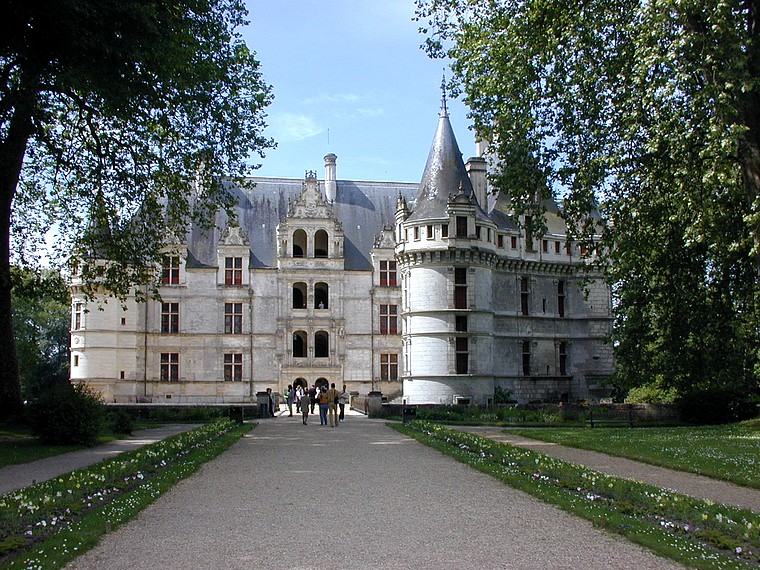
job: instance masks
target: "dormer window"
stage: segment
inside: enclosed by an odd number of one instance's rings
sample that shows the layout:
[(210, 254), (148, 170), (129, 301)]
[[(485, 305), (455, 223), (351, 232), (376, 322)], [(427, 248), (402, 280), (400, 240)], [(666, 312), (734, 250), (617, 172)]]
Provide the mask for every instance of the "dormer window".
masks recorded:
[(324, 230), (318, 230), (315, 235), (315, 244), (314, 257), (319, 258), (328, 258), (328, 233)]
[(162, 264), (162, 283), (165, 285), (175, 285), (180, 283), (180, 257), (173, 255), (167, 255), (163, 257)]
[(225, 257), (225, 285), (242, 285), (242, 257)]
[(307, 251), (307, 238), (306, 233), (303, 229), (299, 229), (294, 232), (293, 237), (293, 247), (292, 256), (295, 258), (301, 258), (306, 257)]
[(467, 227), (468, 225), (468, 221), (466, 216), (456, 216), (456, 237), (461, 238), (466, 238), (468, 235), (468, 231)]

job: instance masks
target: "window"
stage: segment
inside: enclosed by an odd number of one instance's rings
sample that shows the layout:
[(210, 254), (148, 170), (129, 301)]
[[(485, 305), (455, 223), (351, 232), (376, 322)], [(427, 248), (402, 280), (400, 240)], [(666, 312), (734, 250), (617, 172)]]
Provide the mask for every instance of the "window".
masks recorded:
[(580, 248), (580, 253), (582, 256), (586, 256), (588, 253), (588, 247), (585, 245), (581, 245)]
[(477, 224), (475, 229), (476, 231), (476, 237), (478, 240), (481, 239), (481, 226), (478, 225)]
[(305, 331), (295, 331), (293, 334), (292, 349), (293, 353), (293, 357), (300, 358), (306, 357), (307, 349), (307, 337)]
[(125, 371), (121, 370), (119, 374), (119, 379), (121, 380), (125, 380), (126, 376), (126, 375)]
[(398, 354), (381, 354), (380, 360), (381, 381), (398, 381)]
[(242, 334), (242, 303), (225, 303), (224, 326), (224, 330), (225, 334)]
[(455, 309), (467, 309), (467, 268), (455, 268), (454, 305)]
[(510, 240), (511, 242), (511, 249), (517, 249), (517, 237), (515, 236), (511, 236)]
[(317, 358), (327, 358), (329, 355), (329, 334), (325, 331), (317, 331), (314, 336), (314, 356)]
[(492, 230), (493, 229), (489, 228), (487, 230), (487, 240), (490, 244), (492, 240)]
[(228, 354), (224, 354), (224, 381), (228, 382), (233, 381), (242, 381), (243, 373), (243, 355), (240, 353), (230, 353)]
[(468, 237), (468, 221), (466, 216), (456, 216), (456, 237)]
[(306, 283), (301, 282), (293, 283), (292, 292), (292, 308), (297, 309), (305, 309), (307, 306), (307, 288)]
[(162, 303), (161, 308), (161, 332), (171, 334), (179, 334), (179, 303), (175, 302), (169, 302), (167, 303)]
[(456, 363), (456, 374), (468, 374), (468, 337), (456, 337), (455, 343)]
[(499, 248), (504, 248), (504, 236), (502, 235), (498, 235), (497, 238), (497, 244)]
[(179, 380), (179, 353), (160, 353), (160, 380), (163, 382), (175, 382)]
[(126, 322), (126, 318), (124, 317), (122, 317), (120, 323), (121, 321), (121, 325), (125, 325), (127, 324)]
[(427, 239), (434, 239), (434, 226), (432, 225), (427, 225), (426, 228), (426, 235)]
[(542, 250), (544, 253), (548, 253), (548, 240), (544, 239), (543, 241), (542, 239)]
[(398, 334), (397, 325), (397, 305), (388, 305), (380, 304), (380, 334)]
[(225, 285), (242, 285), (242, 257), (225, 257)]
[(321, 282), (316, 282), (314, 288), (314, 301), (315, 309), (329, 309), (329, 288), (327, 283)]
[(565, 314), (565, 283), (564, 279), (557, 282), (557, 311), (559, 317), (564, 318)]
[(420, 238), (420, 230), (419, 226), (415, 226), (414, 229), (414, 240), (419, 240)]
[(559, 342), (559, 375), (563, 376), (567, 375), (567, 342)]
[(441, 237), (444, 238), (448, 238), (448, 233), (449, 227), (448, 223), (446, 223), (441, 225)]
[(521, 305), (521, 313), (524, 317), (529, 315), (529, 282), (527, 277), (520, 278)]
[(73, 330), (81, 330), (83, 327), (83, 314), (84, 316), (83, 307), (83, 303), (75, 303), (73, 308), (72, 327)]
[(380, 261), (380, 286), (397, 286), (397, 280), (396, 261)]
[(530, 359), (531, 355), (530, 350), (530, 341), (522, 341), (522, 371), (523, 375), (528, 376), (530, 375)]
[(180, 260), (179, 256), (164, 256), (162, 264), (162, 283), (165, 285), (171, 285), (180, 284), (179, 276)]
[(73, 365), (74, 367), (78, 367), (79, 365), (79, 355), (75, 354), (74, 356), (73, 354)]
[(459, 315), (455, 317), (455, 330), (458, 332), (467, 332), (468, 328), (468, 316), (461, 316)]
[(314, 256), (317, 258), (328, 258), (328, 233), (324, 230), (319, 229), (315, 234), (315, 247)]
[(559, 241), (555, 241), (554, 244), (554, 248), (555, 254), (559, 254), (560, 252), (561, 246), (561, 242)]
[(295, 258), (302, 258), (306, 256), (307, 246), (307, 238), (306, 233), (303, 229), (299, 229), (294, 232), (293, 237), (293, 247), (292, 256)]

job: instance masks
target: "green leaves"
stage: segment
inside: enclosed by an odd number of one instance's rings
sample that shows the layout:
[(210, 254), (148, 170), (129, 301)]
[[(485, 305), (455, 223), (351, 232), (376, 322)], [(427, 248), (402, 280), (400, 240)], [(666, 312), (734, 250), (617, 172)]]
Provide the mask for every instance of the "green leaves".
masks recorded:
[(602, 232), (608, 275), (616, 293), (618, 363), (624, 385), (661, 380), (682, 390), (716, 377), (730, 377), (750, 391), (758, 391), (758, 377), (753, 372), (760, 335), (760, 308), (756, 300), (760, 287), (760, 48), (755, 34), (758, 3), (720, 0), (672, 0), (641, 3), (633, 0), (586, 0), (570, 5), (558, 0), (501, 0), (488, 3), (450, 0), (418, 1), (418, 18), (428, 21), (427, 35), (445, 49), (479, 135), (492, 142), (496, 171), (491, 178), (495, 189), (508, 194), (518, 214), (539, 215), (541, 200), (551, 191), (563, 197), (563, 213), (575, 238), (589, 240), (600, 230), (594, 219), (598, 208), (608, 223)]

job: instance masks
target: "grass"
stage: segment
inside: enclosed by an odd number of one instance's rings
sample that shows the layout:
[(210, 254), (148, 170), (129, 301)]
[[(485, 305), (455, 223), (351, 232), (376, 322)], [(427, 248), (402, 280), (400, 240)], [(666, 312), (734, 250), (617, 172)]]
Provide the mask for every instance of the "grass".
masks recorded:
[(753, 488), (760, 489), (760, 427), (755, 421), (721, 426), (658, 428), (549, 428), (530, 430), (510, 429), (508, 433), (567, 446), (596, 451), (682, 471), (691, 472)]
[(251, 425), (239, 426), (228, 420), (198, 428), (97, 464), (0, 497), (0, 566), (7, 569), (24, 568), (52, 569), (61, 567), (96, 544), (101, 536), (129, 520), (179, 481), (195, 472), (204, 463), (218, 456), (250, 429)]
[[(26, 463), (86, 448), (82, 445), (69, 445), (65, 446), (45, 444), (33, 437), (30, 426), (21, 424), (5, 424), (0, 427), (0, 468), (13, 465)], [(121, 438), (128, 437), (123, 434), (103, 434), (97, 438), (97, 445), (101, 445)], [(162, 427), (165, 423), (149, 422), (142, 422), (135, 425), (134, 430)]]
[(393, 428), (537, 498), (590, 521), (596, 526), (621, 535), (659, 555), (700, 570), (760, 568), (760, 515), (748, 511), (696, 499), (634, 481), (610, 476), (524, 449), (453, 430), (428, 422), (417, 421), (404, 426), (394, 425)]

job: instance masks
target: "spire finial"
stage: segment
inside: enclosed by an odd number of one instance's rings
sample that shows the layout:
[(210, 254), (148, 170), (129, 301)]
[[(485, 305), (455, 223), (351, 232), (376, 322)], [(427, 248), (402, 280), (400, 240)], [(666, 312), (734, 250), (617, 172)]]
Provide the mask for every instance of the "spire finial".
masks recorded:
[(446, 89), (445, 70), (442, 77), (441, 87), (442, 97), (441, 110), (439, 116), (442, 117), (448, 117), (447, 103), (446, 98)]

